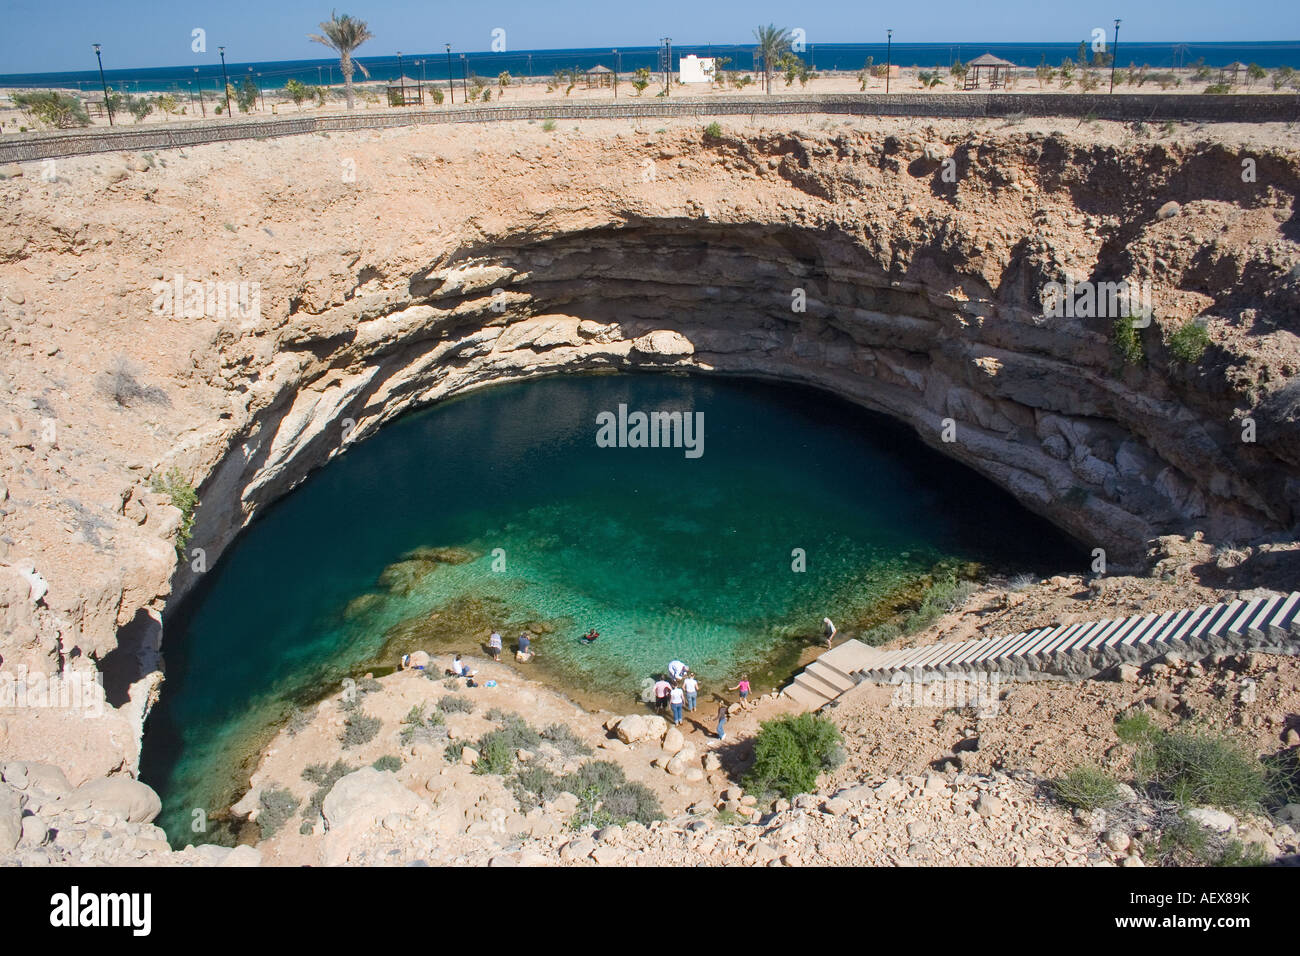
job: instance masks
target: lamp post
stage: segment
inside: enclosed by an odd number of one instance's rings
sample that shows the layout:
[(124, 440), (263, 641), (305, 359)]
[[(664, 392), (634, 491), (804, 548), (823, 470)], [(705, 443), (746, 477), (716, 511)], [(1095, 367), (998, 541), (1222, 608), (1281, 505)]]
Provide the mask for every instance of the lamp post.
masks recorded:
[(618, 81), (621, 64), (621, 55), (617, 49), (613, 49), (612, 52), (616, 60), (615, 70), (613, 79), (614, 93), (614, 98), (617, 98)]
[(1111, 53), (1112, 59), (1112, 66), (1110, 78), (1110, 93), (1113, 94), (1115, 73), (1117, 62), (1118, 36), (1121, 20), (1117, 17), (1114, 21), (1115, 31), (1115, 35)]
[(892, 29), (887, 29), (887, 53), (886, 76), (886, 93), (889, 93), (891, 69), (892, 61), (891, 57), (892, 53)]
[(448, 66), (448, 76), (449, 102), (454, 104), (454, 85), (452, 77), (452, 68), (451, 47), (450, 43), (445, 43)]
[(402, 55), (400, 51), (397, 51), (397, 61), (399, 76), (399, 84), (401, 92), (401, 104), (404, 108), (406, 104), (404, 85), (404, 78), (402, 68)]
[(264, 92), (261, 80), (261, 73), (259, 72), (255, 74), (258, 87), (260, 107), (263, 112), (265, 112)]
[(202, 117), (206, 119), (206, 109), (203, 97), (203, 92), (199, 75), (199, 68), (194, 68), (195, 77), (194, 84), (196, 88), (201, 110)]
[(664, 72), (664, 84), (665, 96), (671, 96), (670, 85), (671, 59), (671, 37), (660, 38), (665, 47)]
[(219, 46), (219, 53), (221, 58), (223, 75), (223, 80), (225, 87), (226, 111), (228, 118), (232, 118), (230, 100), (230, 88), (224, 55), (225, 46)]
[(465, 54), (461, 52), (460, 57), (462, 62), (463, 78), (463, 101), (468, 105), (468, 93), (467, 89), (468, 69), (468, 62)]
[(99, 65), (99, 71), (105, 99), (105, 106), (107, 113), (110, 126), (113, 126), (113, 115), (108, 91), (102, 65), (101, 45), (96, 42), (93, 46)]

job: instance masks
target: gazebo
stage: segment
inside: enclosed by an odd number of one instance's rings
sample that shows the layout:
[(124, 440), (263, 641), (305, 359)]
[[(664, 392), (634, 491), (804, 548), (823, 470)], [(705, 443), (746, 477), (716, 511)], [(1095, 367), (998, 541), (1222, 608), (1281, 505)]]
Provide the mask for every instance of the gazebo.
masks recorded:
[(979, 89), (981, 85), (981, 71), (988, 71), (988, 87), (994, 89), (1006, 86), (1011, 70), (1015, 68), (1015, 64), (1007, 60), (985, 53), (966, 64), (968, 68), (964, 81), (965, 90)]
[(387, 87), (387, 100), (389, 105), (395, 107), (417, 105), (423, 105), (423, 93), (421, 83), (417, 80), (403, 76), (397, 80), (389, 83)]
[(584, 76), (587, 88), (602, 88), (612, 86), (613, 80), (613, 70), (599, 64), (584, 72)]
[(1238, 78), (1240, 73), (1247, 70), (1247, 66), (1239, 61), (1235, 61), (1220, 69), (1220, 78), (1222, 82), (1228, 83), (1234, 86), (1238, 84)]

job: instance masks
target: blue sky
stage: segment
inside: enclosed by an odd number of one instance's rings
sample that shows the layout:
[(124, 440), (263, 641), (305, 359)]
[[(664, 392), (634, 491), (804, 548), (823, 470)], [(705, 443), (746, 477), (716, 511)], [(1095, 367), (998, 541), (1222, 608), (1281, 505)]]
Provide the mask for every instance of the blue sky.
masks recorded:
[[(1300, 0), (1116, 0), (1098, 5), (1047, 0), (935, 0), (890, 5), (852, 0), (816, 0), (810, 3), (758, 3), (747, 0), (505, 0), (488, 3), (416, 2), (412, 0), (354, 0), (337, 8), (367, 21), (376, 38), (361, 48), (362, 55), (390, 55), (395, 51), (430, 52), (450, 41), (458, 50), (489, 50), (494, 28), (502, 28), (510, 50), (616, 46), (652, 46), (664, 34), (681, 43), (749, 43), (754, 25), (768, 22), (805, 29), (809, 42), (868, 42), (881, 40), (888, 26), (900, 42), (1074, 42), (1122, 17), (1121, 41), (1187, 41), (1300, 40)], [(4, 0), (5, 24), (0, 33), (0, 74), (95, 68), (91, 43), (103, 44), (106, 67), (129, 68), (215, 62), (217, 45), (225, 44), (231, 62), (318, 58), (330, 54), (305, 38), (329, 13), (332, 0), (209, 0), (203, 3), (157, 0)], [(191, 31), (197, 26), (207, 31), (207, 54), (191, 52)]]

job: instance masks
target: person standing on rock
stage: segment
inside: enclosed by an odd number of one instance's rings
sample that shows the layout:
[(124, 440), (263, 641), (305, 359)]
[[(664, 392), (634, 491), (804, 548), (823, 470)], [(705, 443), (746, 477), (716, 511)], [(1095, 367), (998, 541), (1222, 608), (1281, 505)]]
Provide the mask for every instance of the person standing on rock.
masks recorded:
[(693, 672), (689, 672), (682, 684), (682, 688), (685, 693), (685, 697), (687, 708), (691, 713), (696, 710), (698, 695), (699, 684)]
[(498, 632), (494, 631), (489, 638), (489, 648), (492, 654), (494, 661), (499, 662), (502, 649), (502, 640), (501, 636)]
[(739, 691), (740, 700), (743, 705), (746, 702), (750, 692), (750, 683), (747, 674), (742, 674), (739, 684), (729, 690)]
[(673, 686), (670, 691), (670, 700), (673, 718), (674, 726), (678, 726), (681, 724), (684, 699), (684, 694), (682, 688), (678, 686)]
[(824, 617), (823, 622), (823, 635), (826, 640), (826, 644), (829, 650), (832, 646), (833, 638), (837, 635), (837, 630), (834, 624), (828, 617)]
[(724, 700), (720, 705), (717, 713), (716, 734), (718, 740), (721, 741), (725, 740), (725, 731), (728, 714), (728, 705)]

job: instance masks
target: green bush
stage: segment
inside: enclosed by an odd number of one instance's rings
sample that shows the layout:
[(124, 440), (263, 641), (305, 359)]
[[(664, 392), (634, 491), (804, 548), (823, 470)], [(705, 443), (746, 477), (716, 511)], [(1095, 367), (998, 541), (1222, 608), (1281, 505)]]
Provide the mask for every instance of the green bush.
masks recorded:
[(444, 713), (469, 713), (473, 711), (474, 705), (472, 701), (465, 697), (454, 695), (445, 695), (438, 702), (437, 706), (440, 711)]
[(337, 781), (353, 771), (352, 767), (340, 760), (336, 760), (332, 765), (314, 764), (307, 766), (302, 773), (303, 779), (317, 787), (303, 811), (303, 817), (310, 822), (320, 815), (324, 799)]
[(1272, 793), (1267, 769), (1253, 754), (1235, 740), (1201, 731), (1188, 732), (1174, 731), (1155, 736), (1145, 747), (1150, 749), (1141, 762), (1149, 774), (1151, 782), (1185, 806), (1208, 805), (1254, 811), (1269, 801)]
[(343, 731), (339, 738), (345, 747), (360, 746), (374, 739), (381, 728), (382, 722), (379, 718), (366, 714), (359, 710), (355, 710), (346, 717)]
[(400, 770), (402, 763), (400, 757), (393, 755), (386, 755), (379, 758), (373, 762), (372, 767), (379, 771), (395, 771)]
[(291, 792), (284, 788), (276, 788), (262, 792), (259, 796), (259, 812), (257, 821), (262, 839), (268, 839), (277, 831), (293, 816), (299, 805), (299, 801)]
[(1127, 315), (1115, 319), (1113, 326), (1113, 344), (1116, 351), (1125, 364), (1135, 365), (1142, 361), (1144, 353), (1139, 330), (1134, 325), (1134, 316)]
[(49, 126), (62, 129), (89, 125), (90, 119), (84, 106), (80, 100), (70, 95), (53, 91), (14, 92), (11, 98), (14, 105), (37, 120)]
[(542, 124), (542, 129), (547, 132), (553, 132), (557, 126), (553, 119), (547, 119)]
[(704, 135), (706, 139), (719, 139), (722, 135), (722, 129), (719, 123), (715, 121), (707, 125), (704, 129)]
[(193, 534), (194, 512), (198, 502), (196, 490), (178, 467), (172, 467), (163, 475), (154, 475), (150, 481), (151, 490), (168, 496), (171, 504), (181, 512), (182, 517), (176, 540), (175, 547), (181, 560), (186, 560), (185, 549)]
[(484, 736), (480, 742), (479, 752), (480, 756), (474, 765), (473, 772), (477, 774), (494, 774), (503, 775), (508, 773), (513, 769), (515, 758), (515, 749), (510, 744), (505, 734), (493, 731)]
[(945, 614), (959, 609), (978, 588), (974, 583), (950, 575), (935, 580), (927, 590), (916, 608), (903, 614), (898, 620), (888, 621), (867, 630), (861, 637), (866, 643), (877, 646), (903, 635), (916, 633), (928, 627)]
[(1103, 771), (1093, 766), (1081, 765), (1064, 776), (1053, 781), (1052, 788), (1057, 799), (1062, 803), (1072, 808), (1087, 810), (1111, 807), (1120, 801), (1120, 795), (1117, 783)]
[(656, 794), (645, 785), (635, 782), (627, 782), (601, 795), (600, 810), (609, 817), (610, 822), (622, 825), (632, 821), (647, 825), (663, 817), (662, 808)]
[(1118, 739), (1125, 744), (1134, 745), (1142, 744), (1160, 732), (1147, 711), (1141, 709), (1122, 716), (1116, 720), (1114, 729)]
[(844, 759), (841, 735), (833, 723), (824, 717), (806, 713), (762, 722), (755, 743), (755, 760), (744, 781), (746, 789), (766, 796), (775, 793), (788, 799), (815, 789), (818, 774), (840, 765)]
[(1204, 326), (1195, 322), (1188, 322), (1182, 326), (1171, 335), (1168, 343), (1170, 351), (1178, 361), (1190, 364), (1200, 361), (1211, 341), (1208, 332)]

